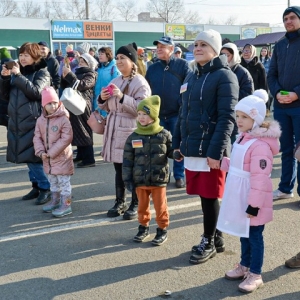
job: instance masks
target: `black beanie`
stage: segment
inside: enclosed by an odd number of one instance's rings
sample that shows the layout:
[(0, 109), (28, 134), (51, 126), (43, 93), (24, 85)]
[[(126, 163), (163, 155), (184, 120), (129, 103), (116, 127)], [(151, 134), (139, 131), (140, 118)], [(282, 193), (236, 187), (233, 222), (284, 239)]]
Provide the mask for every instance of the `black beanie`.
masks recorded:
[(300, 20), (300, 6), (292, 6), (290, 7), (289, 7), (285, 10), (283, 14), (283, 19), (284, 17), (284, 16), (292, 12), (296, 14)]
[(125, 46), (122, 46), (117, 50), (116, 55), (121, 54), (125, 55), (126, 56), (136, 64), (137, 64), (138, 55), (137, 54), (137, 47), (136, 43), (133, 42), (132, 44), (129, 44)]

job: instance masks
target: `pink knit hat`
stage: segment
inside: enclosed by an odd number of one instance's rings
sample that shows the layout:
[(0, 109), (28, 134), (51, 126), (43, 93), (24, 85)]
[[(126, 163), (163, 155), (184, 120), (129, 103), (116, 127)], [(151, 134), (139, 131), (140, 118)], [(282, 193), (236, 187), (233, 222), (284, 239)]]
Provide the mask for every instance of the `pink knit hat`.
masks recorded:
[(48, 86), (43, 89), (41, 94), (42, 98), (42, 106), (45, 107), (48, 103), (52, 102), (56, 102), (59, 103), (59, 101), (60, 101), (56, 92), (54, 88), (49, 86)]

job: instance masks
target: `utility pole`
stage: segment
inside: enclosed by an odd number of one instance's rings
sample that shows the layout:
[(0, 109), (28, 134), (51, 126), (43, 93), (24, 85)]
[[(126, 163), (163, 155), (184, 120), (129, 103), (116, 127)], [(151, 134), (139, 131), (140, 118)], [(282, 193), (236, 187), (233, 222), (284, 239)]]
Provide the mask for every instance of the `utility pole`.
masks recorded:
[(290, 7), (290, 0), (288, 0), (288, 7)]
[(89, 18), (89, 2), (88, 1), (90, 0), (85, 0), (85, 4), (86, 16), (87, 21)]

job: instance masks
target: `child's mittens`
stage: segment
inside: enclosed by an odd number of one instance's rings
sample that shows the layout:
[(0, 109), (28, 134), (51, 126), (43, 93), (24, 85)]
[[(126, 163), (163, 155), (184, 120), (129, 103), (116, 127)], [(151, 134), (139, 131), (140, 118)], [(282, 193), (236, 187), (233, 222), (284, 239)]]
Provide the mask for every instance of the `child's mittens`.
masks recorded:
[(125, 186), (128, 191), (131, 192), (133, 191), (134, 187), (132, 182), (125, 182)]
[(223, 157), (222, 162), (221, 160), (221, 165), (220, 169), (223, 171), (228, 172), (230, 164), (230, 158), (226, 157)]

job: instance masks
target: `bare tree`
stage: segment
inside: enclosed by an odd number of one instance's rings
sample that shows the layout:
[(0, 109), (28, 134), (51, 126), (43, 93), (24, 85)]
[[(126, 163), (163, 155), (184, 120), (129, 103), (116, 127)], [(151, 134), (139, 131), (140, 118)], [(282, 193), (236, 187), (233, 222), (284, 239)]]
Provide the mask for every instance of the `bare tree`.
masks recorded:
[(13, 0), (1, 0), (0, 9), (0, 16), (3, 17), (12, 16), (16, 16), (18, 13), (18, 7), (17, 3)]
[(93, 12), (92, 17), (93, 19), (102, 20), (113, 20), (116, 16), (114, 4), (112, 0), (95, 0), (95, 2), (93, 4)]
[(120, 17), (126, 21), (129, 21), (133, 19), (137, 16), (136, 2), (134, 0), (130, 0), (126, 1), (122, 0), (124, 1), (118, 1), (116, 6), (116, 10), (120, 11), (119, 12)]
[(236, 24), (237, 18), (236, 16), (230, 16), (226, 19), (228, 20), (225, 20), (224, 25), (232, 25)]
[[(70, 19), (69, 14), (67, 9), (66, 11), (60, 2), (56, 2), (55, 0), (51, 0), (48, 4), (48, 9), (46, 13), (47, 14), (52, 18), (53, 17), (56, 19)], [(45, 14), (45, 11), (44, 12)]]
[(85, 4), (83, 1), (79, 0), (68, 0), (65, 6), (64, 5), (64, 9), (68, 19), (85, 19), (86, 15), (85, 14), (86, 10), (85, 9)]
[(192, 12), (194, 11), (189, 10), (188, 12), (184, 14), (183, 18), (183, 22), (186, 24), (199, 24), (201, 19), (201, 17), (200, 17), (198, 12), (196, 11)]
[(182, 0), (148, 0), (147, 4), (147, 8), (150, 13), (153, 13), (164, 20), (167, 24), (168, 23), (180, 22), (184, 13), (184, 4)]
[(209, 24), (214, 25), (212, 24), (217, 24), (217, 23), (213, 17), (211, 15), (208, 20), (207, 24)]
[(25, 1), (27, 2), (23, 2), (22, 6), (21, 4), (21, 10), (20, 8), (21, 13), (21, 17), (32, 18), (36, 18), (41, 17), (41, 11), (42, 13), (41, 5), (32, 1)]

